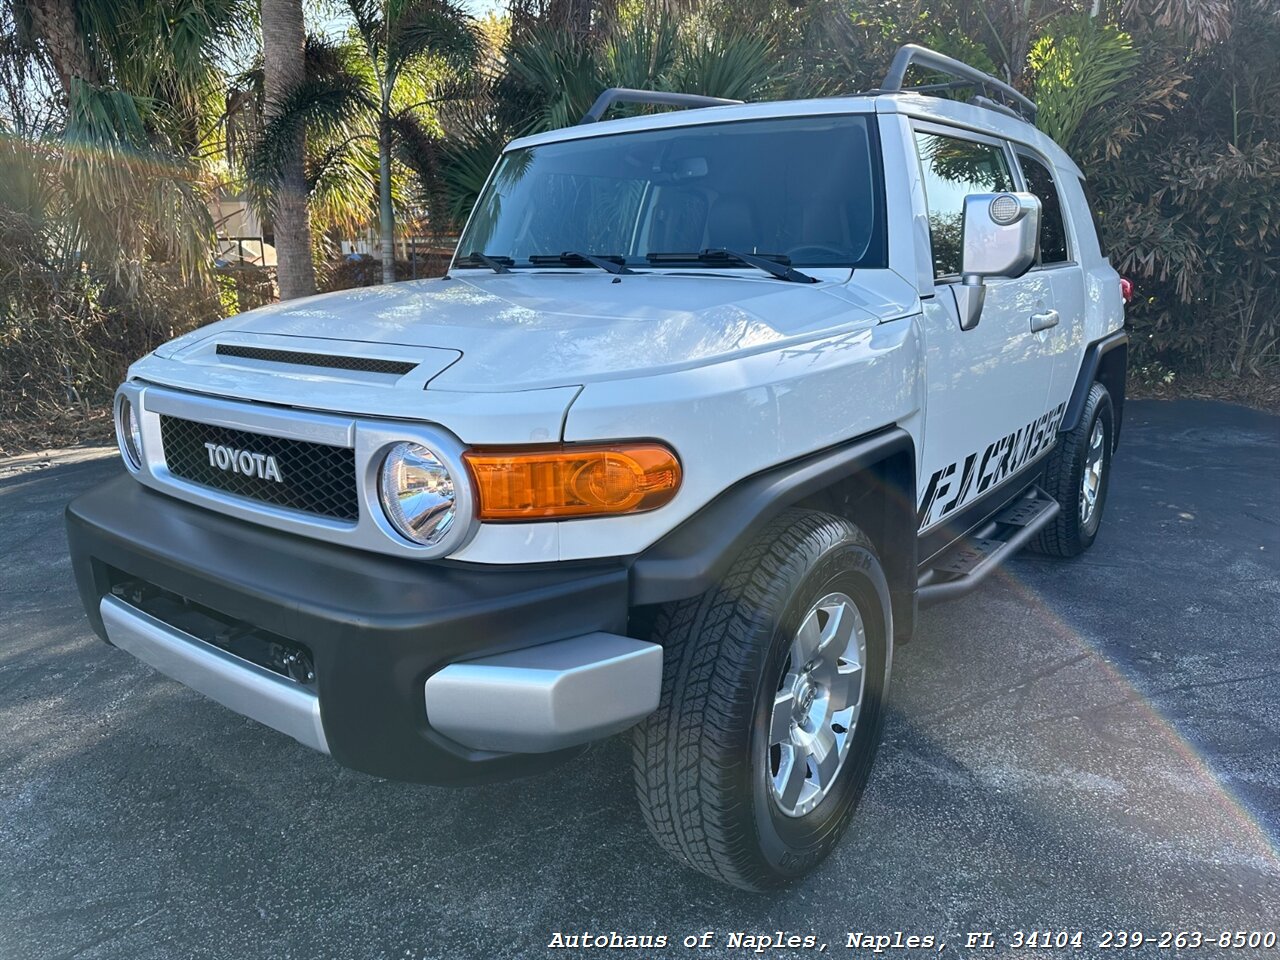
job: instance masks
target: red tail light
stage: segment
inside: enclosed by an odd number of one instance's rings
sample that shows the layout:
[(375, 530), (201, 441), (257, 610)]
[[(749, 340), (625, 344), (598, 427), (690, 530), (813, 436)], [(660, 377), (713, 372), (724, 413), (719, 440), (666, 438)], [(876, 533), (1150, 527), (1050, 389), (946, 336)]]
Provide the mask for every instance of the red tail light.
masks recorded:
[(1122, 276), (1120, 279), (1120, 285), (1123, 302), (1127, 305), (1133, 298), (1134, 288), (1131, 280)]

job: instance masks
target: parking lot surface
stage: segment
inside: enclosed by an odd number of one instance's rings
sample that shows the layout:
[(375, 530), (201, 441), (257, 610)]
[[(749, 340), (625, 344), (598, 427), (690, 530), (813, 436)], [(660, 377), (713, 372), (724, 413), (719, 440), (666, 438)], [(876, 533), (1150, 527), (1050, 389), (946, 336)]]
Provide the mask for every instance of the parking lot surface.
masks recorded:
[[(850, 932), (933, 936), (949, 956), (981, 955), (965, 947), (967, 932), (990, 932), (1001, 948), (985, 956), (1116, 956), (1100, 946), (1106, 931), (1280, 930), (1280, 418), (1221, 403), (1130, 403), (1101, 535), (1091, 552), (1069, 563), (1024, 554), (968, 598), (924, 612), (915, 641), (897, 650), (886, 743), (851, 832), (813, 877), (768, 897), (724, 888), (668, 860), (649, 839), (632, 797), (626, 740), (614, 739), (538, 779), (456, 791), (380, 781), (352, 772), (194, 694), (91, 636), (73, 588), (60, 515), (67, 501), (120, 469), (117, 459), (80, 452), (0, 467), (0, 958), (495, 958), (544, 956), (555, 934), (666, 935), (668, 956), (684, 955), (683, 937), (716, 931), (702, 957), (746, 955), (726, 945), (731, 932), (812, 934), (836, 956), (871, 956), (846, 946)], [(1081, 950), (1010, 950), (1017, 931), (1082, 931)], [(882, 956), (927, 956), (931, 951), (888, 950)], [(1150, 946), (1129, 956), (1170, 955)], [(1280, 956), (1245, 948), (1232, 956)]]

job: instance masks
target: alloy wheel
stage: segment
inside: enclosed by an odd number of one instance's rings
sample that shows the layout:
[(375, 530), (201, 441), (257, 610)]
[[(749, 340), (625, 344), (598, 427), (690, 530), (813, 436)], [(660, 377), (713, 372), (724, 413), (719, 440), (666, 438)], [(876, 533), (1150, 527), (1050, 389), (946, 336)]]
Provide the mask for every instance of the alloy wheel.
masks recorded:
[(813, 810), (831, 792), (848, 755), (863, 701), (867, 642), (864, 621), (853, 599), (842, 593), (831, 593), (816, 601), (804, 616), (796, 632), (777, 687), (769, 727), (769, 775), (772, 797), (783, 814), (798, 818)]
[(1079, 503), (1080, 522), (1082, 526), (1087, 526), (1095, 514), (1102, 485), (1105, 466), (1105, 430), (1101, 417), (1095, 421), (1091, 432), (1081, 484)]

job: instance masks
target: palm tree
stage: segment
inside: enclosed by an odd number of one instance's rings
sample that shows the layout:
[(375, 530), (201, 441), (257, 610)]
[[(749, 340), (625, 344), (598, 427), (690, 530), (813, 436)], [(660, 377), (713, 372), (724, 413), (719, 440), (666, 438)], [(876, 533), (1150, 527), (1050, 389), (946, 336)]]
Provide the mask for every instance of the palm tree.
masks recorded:
[(391, 160), (399, 129), (416, 129), (414, 109), (418, 104), (397, 107), (394, 101), (398, 85), (431, 59), (443, 60), (456, 69), (470, 69), (482, 47), (471, 19), (449, 0), (347, 0), (375, 78), (379, 167), (379, 212), (383, 281), (389, 283), (395, 280), (394, 214), (392, 201)]
[(204, 272), (211, 262), (213, 231), (206, 200), (211, 186), (223, 79), (220, 67), (227, 52), (245, 40), (246, 0), (0, 0), (18, 41), (6, 46), (6, 55), (26, 57), (31, 64), (47, 64), (58, 89), (48, 92), (41, 129), (23, 129), (29, 152), (49, 168), (44, 179), (56, 193), (50, 207), (60, 221), (55, 252), (67, 269), (86, 267), (129, 296), (146, 261), (166, 261), (179, 265), (188, 277)]
[(377, 156), (377, 219), (380, 227), (383, 282), (395, 280), (395, 223), (400, 174), (397, 154), (434, 139), (430, 115), (424, 111), (457, 94), (451, 82), (472, 69), (482, 48), (475, 22), (452, 0), (344, 0), (355, 24), (350, 38), (335, 44), (313, 39), (308, 46), (310, 73), (278, 116), (267, 124), (251, 165), (251, 177), (278, 174), (288, 145), (301, 129), (315, 133), (319, 149), (313, 152), (312, 182), (343, 179), (334, 172), (341, 170), (363, 179), (363, 152), (372, 144)]
[(767, 30), (737, 27), (716, 28), (686, 17), (682, 20), (665, 8), (644, 8), (608, 19), (598, 31), (586, 36), (568, 30), (560, 19), (534, 21), (532, 17), (508, 41), (499, 68), (469, 100), (446, 105), (441, 114), (446, 136), (417, 150), (407, 161), (422, 179), (439, 187), (441, 215), (457, 223), (465, 218), (507, 141), (515, 137), (576, 124), (604, 88), (614, 86), (678, 91), (745, 100), (760, 98), (781, 87), (790, 77), (780, 65), (774, 40)]
[(539, 107), (531, 130), (555, 129), (577, 122), (604, 87), (616, 86), (689, 92), (735, 99), (752, 99), (778, 85), (784, 74), (774, 55), (774, 43), (766, 33), (749, 29), (703, 30), (662, 10), (616, 21), (600, 38), (584, 39), (547, 26), (533, 28), (524, 40), (516, 42), (506, 54), (510, 79), (526, 90)]
[(35, 34), (39, 37), (65, 92), (69, 93), (72, 80), (77, 78), (94, 82), (98, 79), (96, 66), (90, 58), (78, 18), (74, 0), (28, 0), (25, 6)]
[(221, 304), (210, 276), (214, 246), (208, 199), (218, 171), (223, 74), (229, 51), (249, 42), (254, 0), (0, 0), (0, 323), (1, 444), (16, 438), (21, 447), (52, 431), (77, 433), (100, 422), (129, 363), (157, 344), (219, 315)]
[[(300, 125), (287, 133), (280, 152), (278, 170), (270, 205), (274, 223), (274, 238), (277, 256), (277, 277), (280, 299), (286, 300), (315, 293), (315, 282), (305, 165), (306, 131)], [(291, 96), (304, 84), (306, 77), (304, 50), (306, 38), (301, 0), (261, 0), (260, 16), (262, 32), (264, 104), (267, 123), (274, 121), (288, 108)]]

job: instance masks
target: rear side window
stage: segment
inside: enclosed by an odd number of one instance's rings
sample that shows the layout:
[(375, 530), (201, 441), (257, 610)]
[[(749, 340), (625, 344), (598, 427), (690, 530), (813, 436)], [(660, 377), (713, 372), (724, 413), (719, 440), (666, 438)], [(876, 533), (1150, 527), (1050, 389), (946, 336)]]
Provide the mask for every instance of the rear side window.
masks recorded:
[(1027, 154), (1020, 153), (1019, 157), (1028, 190), (1040, 200), (1042, 208), (1039, 243), (1039, 263), (1044, 264), (1064, 263), (1070, 260), (1063, 211), (1058, 189), (1052, 170), (1038, 159)]
[(924, 184), (929, 219), (935, 278), (959, 275), (961, 265), (961, 235), (964, 198), (969, 194), (1013, 190), (1013, 185), (1005, 152), (999, 146), (917, 130), (915, 136)]

